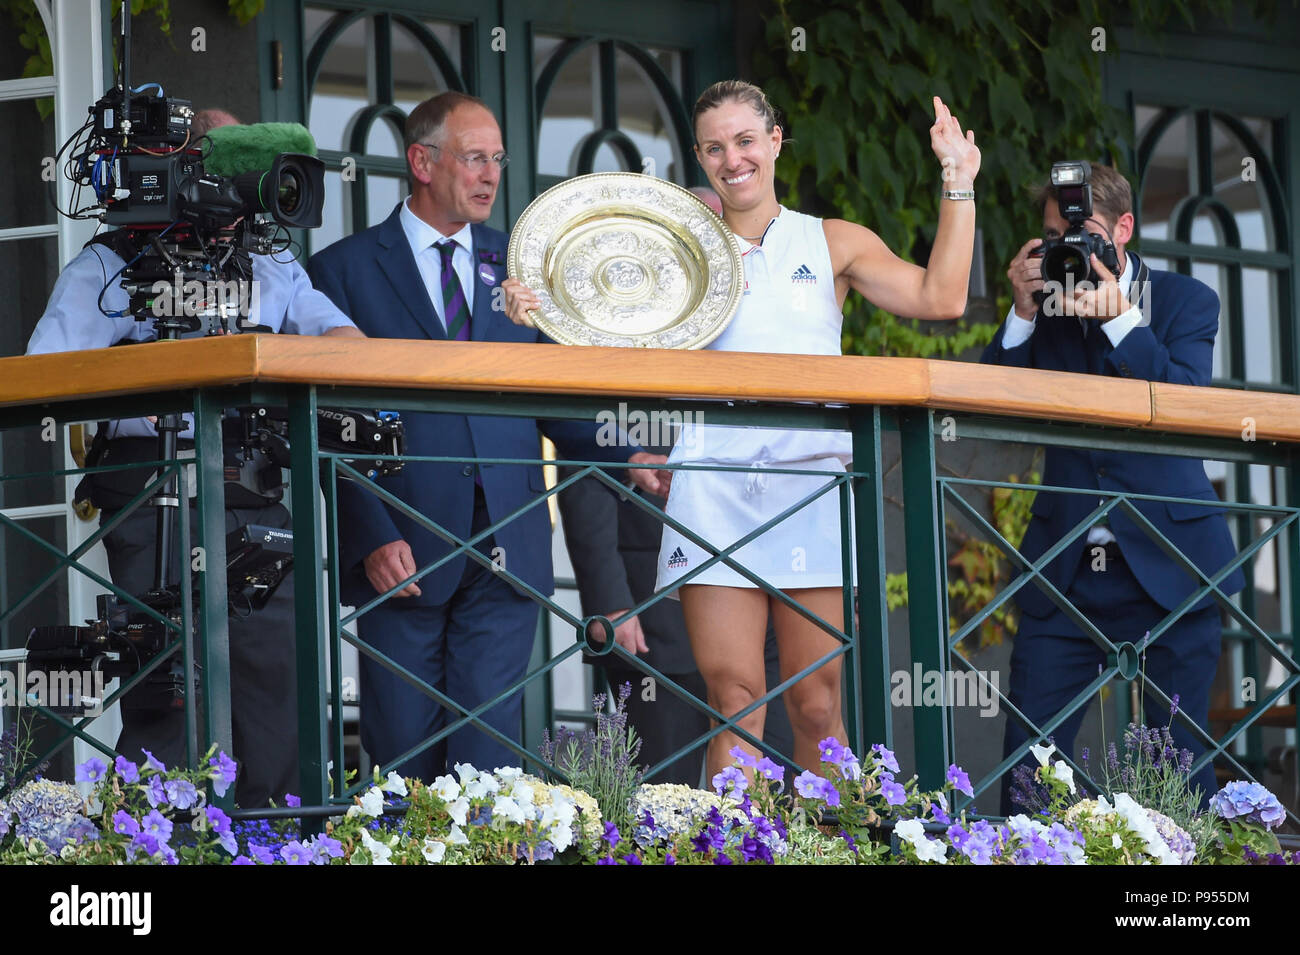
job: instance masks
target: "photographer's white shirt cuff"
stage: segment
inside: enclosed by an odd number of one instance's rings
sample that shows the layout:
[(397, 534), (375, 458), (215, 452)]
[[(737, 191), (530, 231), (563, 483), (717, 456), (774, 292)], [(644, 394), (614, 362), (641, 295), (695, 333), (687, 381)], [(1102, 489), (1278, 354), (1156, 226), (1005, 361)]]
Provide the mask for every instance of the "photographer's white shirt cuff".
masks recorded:
[(1025, 320), (1017, 315), (1013, 306), (1009, 311), (1006, 319), (1002, 342), (1002, 349), (1013, 349), (1025, 343), (1032, 335), (1036, 327), (1036, 322), (1032, 320)]
[(1111, 341), (1113, 347), (1118, 347), (1125, 336), (1142, 322), (1143, 316), (1141, 310), (1138, 306), (1131, 306), (1128, 310), (1111, 320), (1101, 325), (1102, 329)]

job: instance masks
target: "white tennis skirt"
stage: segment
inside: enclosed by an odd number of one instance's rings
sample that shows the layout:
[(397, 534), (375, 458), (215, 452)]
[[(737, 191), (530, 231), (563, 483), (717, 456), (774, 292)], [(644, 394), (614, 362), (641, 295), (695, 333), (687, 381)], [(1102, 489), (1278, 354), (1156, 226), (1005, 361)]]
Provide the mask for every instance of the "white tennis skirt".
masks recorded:
[[(779, 474), (761, 466), (751, 471), (674, 470), (666, 513), (721, 551), (824, 486), (845, 470), (841, 457), (823, 457), (785, 465), (794, 469), (826, 471), (826, 476)], [(841, 489), (833, 486), (729, 556), (779, 590), (843, 586), (844, 572), (841, 538)], [(659, 556), (656, 589), (661, 591), (704, 563), (714, 555), (665, 524)], [(693, 584), (756, 588), (758, 584), (718, 561), (687, 582)], [(853, 567), (850, 543), (850, 575)], [(848, 514), (852, 530), (852, 509)]]

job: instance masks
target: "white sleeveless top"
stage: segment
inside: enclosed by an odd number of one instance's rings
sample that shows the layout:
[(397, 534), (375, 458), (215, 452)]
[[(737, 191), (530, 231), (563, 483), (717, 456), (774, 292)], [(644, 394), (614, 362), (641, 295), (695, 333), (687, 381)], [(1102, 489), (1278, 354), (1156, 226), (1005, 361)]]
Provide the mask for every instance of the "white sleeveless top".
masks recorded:
[[(759, 246), (738, 237), (745, 274), (745, 290), (737, 313), (720, 336), (707, 347), (715, 350), (818, 355), (841, 355), (842, 312), (836, 298), (834, 275), (821, 219), (783, 208), (768, 228)], [(690, 424), (685, 427), (670, 457), (670, 463), (772, 464), (808, 461), (836, 456), (845, 467), (851, 457), (851, 436), (846, 432)]]

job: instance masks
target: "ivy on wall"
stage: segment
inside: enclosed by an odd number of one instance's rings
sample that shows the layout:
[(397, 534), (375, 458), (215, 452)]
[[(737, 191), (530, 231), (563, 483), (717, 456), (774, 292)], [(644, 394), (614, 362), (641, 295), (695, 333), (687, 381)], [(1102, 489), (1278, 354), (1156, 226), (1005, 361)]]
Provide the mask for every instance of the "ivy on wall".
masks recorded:
[[(900, 257), (924, 263), (937, 225), (941, 169), (929, 147), (933, 95), (940, 95), (964, 127), (974, 129), (983, 160), (976, 187), (987, 287), (995, 297), (998, 318), (1011, 307), (1005, 266), (1024, 242), (1041, 233), (1041, 220), (1029, 197), (1056, 160), (1079, 158), (1123, 164), (1130, 119), (1102, 101), (1101, 81), (1105, 59), (1118, 53), (1116, 7), (1096, 0), (1044, 5), (1040, 0), (932, 0), (926, 3), (892, 0), (763, 0), (761, 14), (767, 28), (754, 53), (755, 78), (785, 117), (793, 142), (776, 167), (788, 203), (817, 214), (847, 219), (871, 227)], [(844, 352), (854, 354), (948, 357), (991, 340), (995, 325), (940, 325), (934, 337), (852, 295), (845, 308)], [(1175, 17), (1192, 26), (1204, 15), (1226, 18), (1235, 9), (1231, 0), (1136, 0), (1121, 7), (1127, 25), (1152, 38)], [(1271, 13), (1274, 4), (1258, 1), (1244, 6), (1260, 17)]]

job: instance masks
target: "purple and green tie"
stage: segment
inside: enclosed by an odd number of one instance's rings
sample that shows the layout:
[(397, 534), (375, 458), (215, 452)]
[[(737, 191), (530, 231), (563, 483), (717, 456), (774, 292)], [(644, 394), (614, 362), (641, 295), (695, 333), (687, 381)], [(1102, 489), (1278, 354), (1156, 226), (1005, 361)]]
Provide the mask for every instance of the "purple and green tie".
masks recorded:
[(453, 266), (453, 254), (458, 244), (452, 239), (437, 245), (441, 256), (441, 280), (447, 336), (449, 340), (469, 341), (470, 337), (470, 315), (463, 289)]

